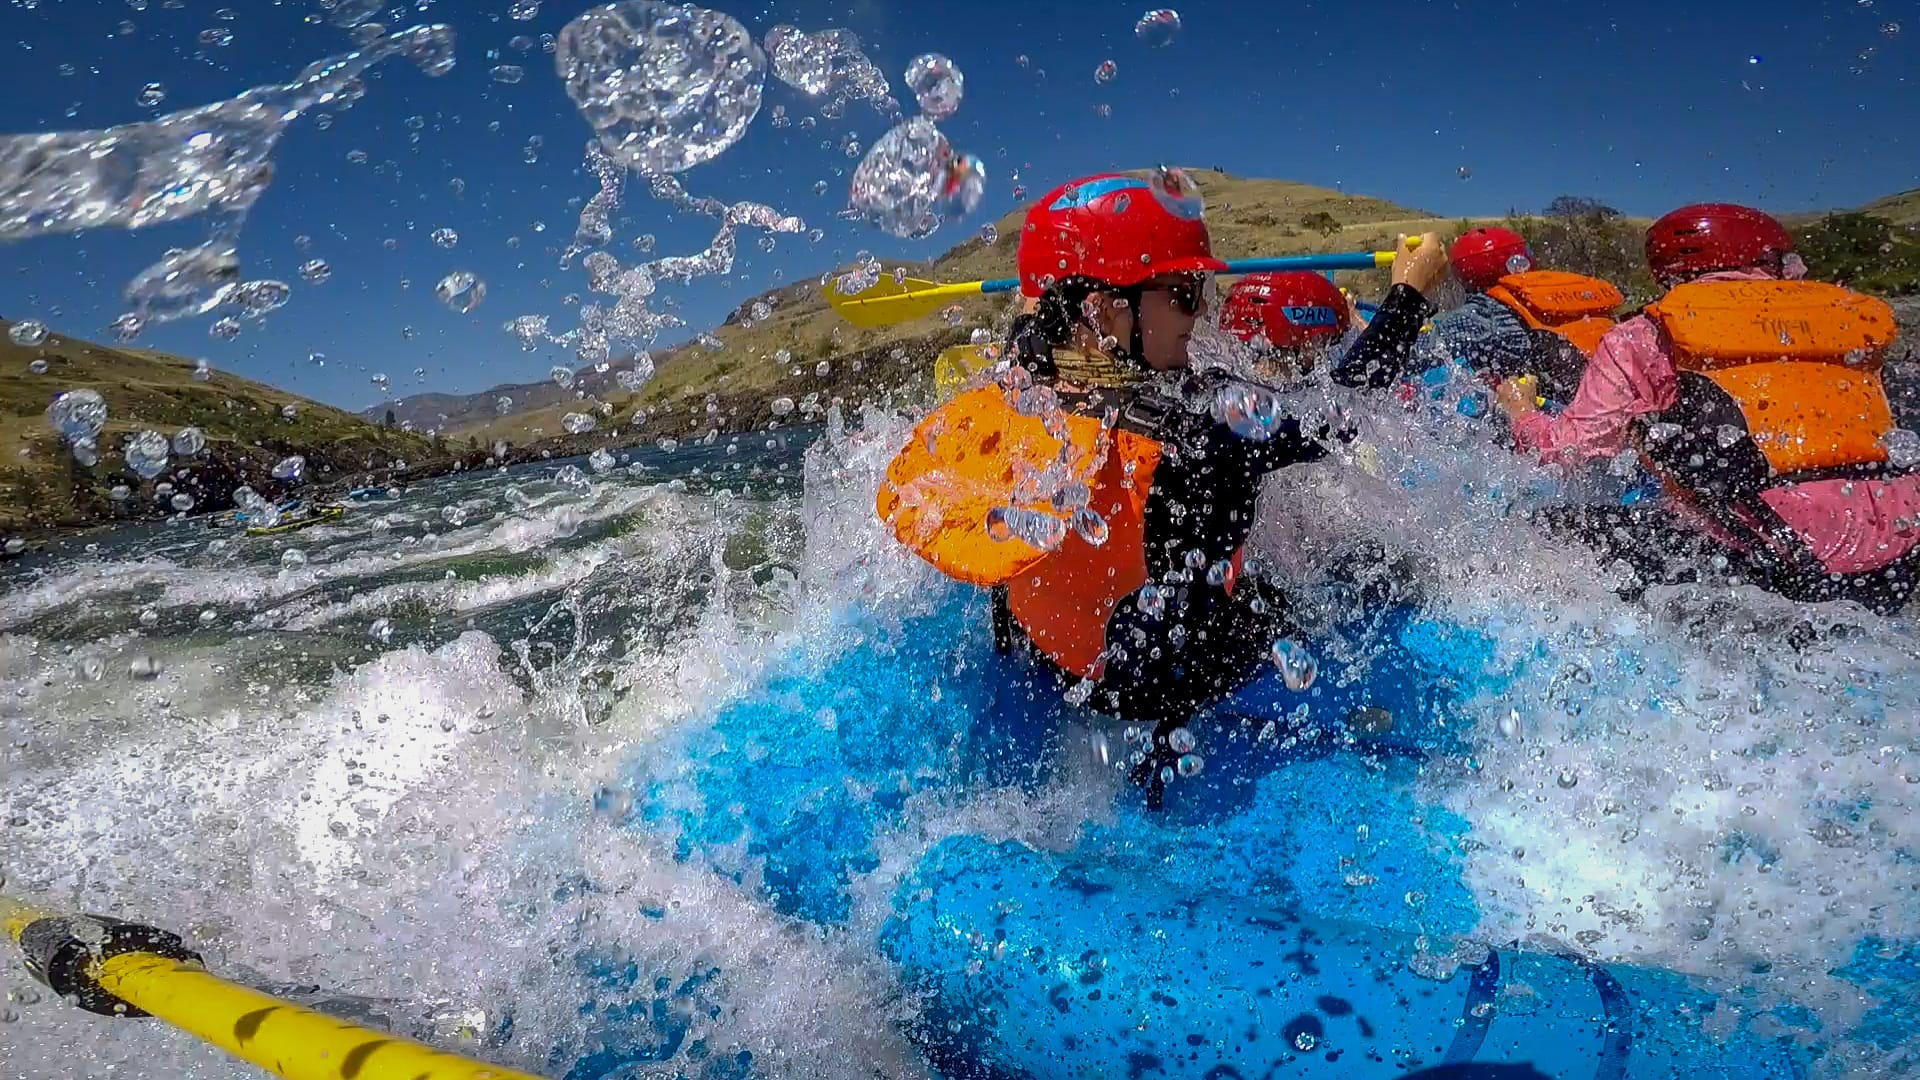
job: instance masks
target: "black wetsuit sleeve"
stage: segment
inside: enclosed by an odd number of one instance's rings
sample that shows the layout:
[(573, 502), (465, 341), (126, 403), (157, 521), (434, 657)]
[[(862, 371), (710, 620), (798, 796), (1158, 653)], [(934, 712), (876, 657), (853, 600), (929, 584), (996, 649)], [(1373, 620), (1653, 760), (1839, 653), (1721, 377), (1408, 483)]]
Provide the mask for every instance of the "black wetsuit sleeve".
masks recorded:
[(1392, 287), (1367, 327), (1335, 367), (1332, 376), (1336, 382), (1350, 387), (1384, 388), (1399, 380), (1407, 370), (1421, 327), (1439, 310), (1419, 292), (1406, 284), (1397, 284)]

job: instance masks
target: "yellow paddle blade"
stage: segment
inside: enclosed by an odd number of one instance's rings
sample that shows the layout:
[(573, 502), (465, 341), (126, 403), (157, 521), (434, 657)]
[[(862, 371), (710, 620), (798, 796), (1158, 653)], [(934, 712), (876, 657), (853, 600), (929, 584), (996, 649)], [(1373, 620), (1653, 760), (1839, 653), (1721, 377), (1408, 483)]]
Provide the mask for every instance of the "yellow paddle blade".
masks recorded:
[(932, 314), (957, 297), (979, 293), (981, 282), (947, 285), (911, 278), (896, 283), (890, 276), (882, 276), (873, 286), (854, 294), (844, 295), (839, 292), (837, 279), (823, 290), (831, 307), (852, 325), (863, 327), (879, 327), (907, 322)]
[(948, 347), (936, 357), (933, 364), (933, 373), (937, 395), (943, 400), (953, 396), (970, 382), (975, 375), (992, 367), (1000, 359), (1001, 349), (995, 344), (977, 345), (966, 344)]

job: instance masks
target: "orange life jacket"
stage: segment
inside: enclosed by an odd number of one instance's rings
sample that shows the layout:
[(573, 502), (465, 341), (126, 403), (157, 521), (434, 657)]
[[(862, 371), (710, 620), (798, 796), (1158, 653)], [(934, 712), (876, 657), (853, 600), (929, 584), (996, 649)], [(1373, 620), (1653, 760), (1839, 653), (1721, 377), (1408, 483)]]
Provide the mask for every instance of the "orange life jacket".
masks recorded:
[(1071, 530), (1058, 550), (1032, 568), (1008, 580), (1008, 612), (1038, 648), (1063, 669), (1084, 678), (1099, 678), (1109, 619), (1118, 603), (1147, 584), (1145, 513), (1154, 471), (1160, 459), (1161, 446), (1151, 439), (1123, 430), (1114, 432), (1113, 450), (1090, 483), (1089, 507), (1105, 520), (1109, 535), (1098, 547)]
[[(1126, 430), (1108, 430), (1093, 418), (1064, 413), (1066, 444), (1048, 434), (1041, 418), (1022, 415), (1008, 406), (1003, 388), (991, 384), (962, 393), (923, 420), (888, 467), (886, 480), (876, 497), (876, 511), (903, 544), (949, 577), (980, 586), (1007, 585), (1008, 610), (1037, 647), (1063, 669), (1086, 678), (1099, 676), (1108, 620), (1116, 604), (1146, 584), (1145, 510), (1162, 447), (1154, 439)], [(1018, 538), (994, 540), (986, 527), (989, 512), (1020, 503), (1019, 488), (1034, 475), (1060, 463), (1088, 482), (1090, 508), (1104, 520), (1108, 536), (1096, 546), (1070, 527), (1054, 550), (1042, 550)]]
[(1702, 375), (1733, 401), (1774, 479), (1810, 471), (1882, 465), (1888, 460), (1881, 439), (1895, 426), (1879, 371), (1898, 333), (1890, 306), (1880, 300), (1825, 283), (1765, 280), (1688, 283), (1676, 287), (1644, 311), (1666, 333), (1677, 372)]
[(1529, 327), (1549, 331), (1566, 339), (1582, 353), (1591, 356), (1606, 333), (1617, 323), (1613, 315), (1626, 300), (1616, 287), (1598, 278), (1562, 271), (1536, 270), (1503, 276), (1486, 294), (1511, 310)]

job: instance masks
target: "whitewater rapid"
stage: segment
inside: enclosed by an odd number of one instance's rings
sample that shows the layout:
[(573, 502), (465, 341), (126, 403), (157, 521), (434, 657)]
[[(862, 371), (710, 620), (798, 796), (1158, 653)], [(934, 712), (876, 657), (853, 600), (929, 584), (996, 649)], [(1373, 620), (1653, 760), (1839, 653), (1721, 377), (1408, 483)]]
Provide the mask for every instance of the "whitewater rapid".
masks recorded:
[[(877, 838), (879, 866), (851, 883), (852, 917), (827, 927), (780, 914), (758, 894), (749, 852), (675, 854), (672, 835), (626, 826), (634, 760), (708, 723), (720, 705), (756, 695), (771, 664), (822, 665), (851, 649), (967, 649), (902, 636), (954, 593), (895, 544), (872, 517), (873, 495), (907, 418), (874, 413), (836, 423), (801, 459), (703, 457), (698, 465), (556, 478), (557, 466), (444, 480), (352, 512), (343, 524), (258, 542), (180, 525), (137, 540), (101, 539), (13, 575), (0, 606), (0, 715), (6, 735), (5, 888), (180, 930), (217, 970), (379, 999), (442, 1041), (555, 1076), (607, 1046), (657, 1043), (663, 1069), (745, 1053), (758, 1073), (792, 1076), (914, 1076), (928, 1071), (911, 1037), (922, 1006), (872, 946), (894, 882), (940, 839), (965, 832), (1065, 849), (1130, 794), (1091, 754), (1035, 790), (956, 788), (915, 796)], [(1349, 409), (1364, 435), (1327, 462), (1275, 477), (1252, 546), (1290, 588), (1326, 680), (1364, 678), (1379, 654), (1354, 577), (1326, 569), (1363, 547), (1396, 601), (1486, 640), (1482, 661), (1461, 672), (1471, 753), (1430, 762), (1413, 781), (1421, 801), (1446, 812), (1376, 830), (1457, 854), (1476, 938), (1565, 944), (1597, 960), (1673, 969), (1742, 989), (1732, 1008), (1804, 1007), (1835, 1031), (1864, 1025), (1899, 987), (1831, 973), (1920, 939), (1920, 670), (1910, 623), (1835, 606), (1801, 609), (1744, 587), (1674, 586), (1622, 601), (1593, 557), (1546, 540), (1515, 513), (1568, 495), (1471, 428), (1313, 390), (1301, 407)], [(157, 1025), (97, 1024), (37, 995), (11, 967), (1, 1076), (252, 1075)], [(1876, 1068), (1915, 1052), (1911, 1035), (1835, 1041), (1834, 1070)], [(629, 962), (665, 1012), (626, 1013), (605, 972)], [(477, 1044), (451, 1032), (447, 1017), (476, 1017)], [(1272, 856), (1307, 863), (1333, 854), (1302, 850)]]

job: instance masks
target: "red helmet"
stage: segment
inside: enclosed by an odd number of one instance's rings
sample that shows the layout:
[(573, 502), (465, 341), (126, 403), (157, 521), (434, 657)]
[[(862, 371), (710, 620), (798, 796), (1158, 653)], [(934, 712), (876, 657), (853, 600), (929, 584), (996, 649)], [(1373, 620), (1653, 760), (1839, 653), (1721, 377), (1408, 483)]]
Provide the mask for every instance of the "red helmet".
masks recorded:
[(1184, 177), (1172, 169), (1153, 181), (1114, 173), (1070, 182), (1044, 195), (1027, 213), (1016, 258), (1021, 290), (1025, 295), (1040, 297), (1053, 282), (1080, 277), (1123, 289), (1161, 274), (1223, 272), (1226, 264), (1213, 256), (1198, 194), (1185, 186)]
[(1646, 238), (1646, 257), (1654, 276), (1663, 282), (1715, 271), (1745, 269), (1766, 266), (1795, 251), (1793, 239), (1781, 223), (1759, 210), (1732, 204), (1695, 204), (1672, 211), (1649, 227)]
[(1304, 271), (1255, 273), (1241, 278), (1232, 285), (1221, 307), (1220, 324), (1222, 330), (1246, 342), (1261, 336), (1275, 348), (1298, 349), (1317, 340), (1343, 334), (1350, 326), (1349, 306), (1339, 290), (1321, 274)]
[(1478, 291), (1490, 288), (1504, 276), (1533, 269), (1533, 258), (1525, 238), (1508, 229), (1494, 226), (1484, 226), (1471, 229), (1454, 241), (1449, 251), (1449, 259), (1453, 273), (1466, 287)]

